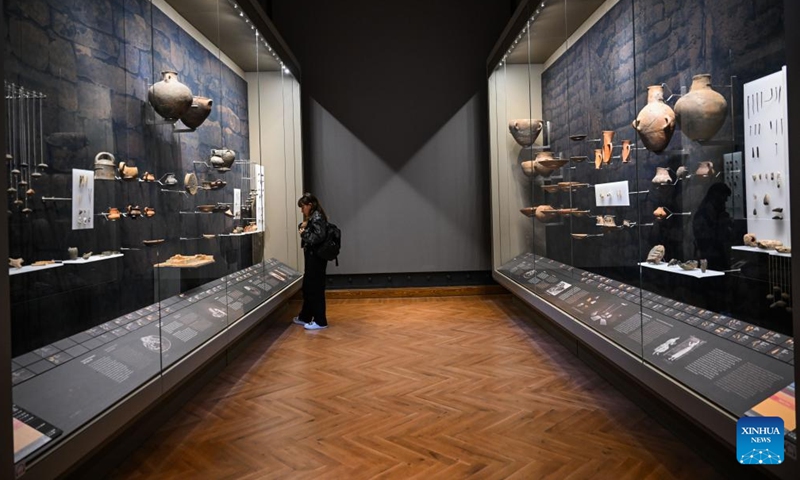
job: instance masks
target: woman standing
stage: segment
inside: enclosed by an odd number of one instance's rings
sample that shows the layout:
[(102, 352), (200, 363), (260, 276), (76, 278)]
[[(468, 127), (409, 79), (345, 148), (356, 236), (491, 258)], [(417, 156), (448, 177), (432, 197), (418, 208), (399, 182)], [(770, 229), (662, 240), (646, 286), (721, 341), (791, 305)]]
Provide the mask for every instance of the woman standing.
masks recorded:
[(315, 253), (316, 247), (325, 240), (327, 232), (327, 217), (317, 198), (309, 193), (305, 193), (298, 201), (298, 206), (302, 211), (304, 220), (299, 226), (299, 232), (301, 240), (301, 246), (304, 250), (305, 270), (302, 289), (303, 295), (303, 303), (300, 313), (293, 319), (294, 323), (302, 325), (308, 330), (316, 330), (328, 328), (326, 314), (325, 291), (327, 260), (320, 257)]

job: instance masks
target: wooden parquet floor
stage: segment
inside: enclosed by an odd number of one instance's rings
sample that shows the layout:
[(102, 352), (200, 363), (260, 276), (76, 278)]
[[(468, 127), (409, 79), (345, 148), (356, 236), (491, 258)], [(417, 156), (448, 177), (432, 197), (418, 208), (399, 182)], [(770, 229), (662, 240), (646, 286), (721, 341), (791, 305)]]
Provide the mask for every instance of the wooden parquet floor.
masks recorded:
[(113, 473), (114, 479), (260, 479), (264, 478), (387, 479), (475, 478), (488, 479), (622, 479), (719, 478), (709, 465), (535, 325), (504, 296), (329, 301), (330, 329), (310, 333), (291, 323), (289, 314), (277, 322)]

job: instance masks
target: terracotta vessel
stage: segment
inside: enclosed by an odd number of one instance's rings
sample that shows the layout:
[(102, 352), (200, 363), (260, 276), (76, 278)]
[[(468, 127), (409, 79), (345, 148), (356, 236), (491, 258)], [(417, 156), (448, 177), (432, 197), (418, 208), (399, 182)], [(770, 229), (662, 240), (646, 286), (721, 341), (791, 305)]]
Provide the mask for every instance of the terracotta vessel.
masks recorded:
[(177, 72), (169, 71), (162, 71), (162, 80), (151, 86), (148, 91), (148, 100), (156, 112), (165, 119), (170, 121), (177, 120), (192, 107), (193, 97), (190, 89), (179, 81), (177, 77)]
[(521, 166), (525, 175), (530, 177), (540, 175), (538, 176), (548, 177), (557, 169), (550, 166), (544, 166), (547, 165), (551, 165), (547, 163), (556, 161), (553, 157), (551, 152), (539, 152), (534, 160), (530, 160), (521, 162)]
[(155, 216), (156, 212), (155, 208), (153, 207), (145, 207), (144, 209), (144, 213), (147, 218)]
[(661, 263), (662, 260), (665, 255), (665, 249), (663, 245), (657, 245), (652, 248), (648, 254), (647, 263), (657, 264)]
[(542, 222), (546, 222), (550, 221), (555, 218), (557, 214), (554, 212), (554, 208), (549, 205), (541, 205), (537, 207), (534, 214), (535, 218)]
[(596, 169), (600, 169), (600, 168), (602, 164), (602, 150), (600, 149), (596, 149), (594, 150), (595, 156), (595, 165)]
[(658, 220), (662, 220), (668, 217), (668, 214), (666, 210), (662, 207), (658, 207), (653, 213), (654, 217)]
[(656, 173), (652, 180), (652, 184), (660, 184), (660, 185), (673, 183), (670, 176), (668, 168), (662, 167), (656, 167)]
[(165, 178), (166, 179), (162, 182), (166, 185), (175, 185), (179, 182), (173, 173), (168, 173)]
[(656, 153), (662, 152), (668, 145), (673, 135), (675, 124), (675, 112), (663, 100), (663, 89), (660, 85), (648, 86), (648, 103), (639, 113), (637, 117), (633, 122), (633, 126), (639, 134), (643, 144), (649, 151)]
[(110, 207), (107, 216), (108, 220), (114, 221), (120, 218), (120, 213), (119, 209), (114, 207)]
[(631, 140), (627, 139), (623, 140), (622, 141), (622, 148), (621, 155), (623, 164), (624, 163), (628, 163), (630, 158), (631, 148), (632, 148), (631, 144)]
[(211, 113), (211, 109), (213, 104), (213, 100), (209, 98), (200, 96), (195, 96), (190, 107), (179, 119), (190, 129), (195, 129), (201, 125)]
[(538, 119), (515, 119), (510, 121), (509, 122), (509, 131), (516, 142), (520, 145), (524, 147), (532, 145), (538, 137), (543, 127), (543, 121)]
[(713, 162), (709, 161), (704, 161), (699, 164), (697, 169), (695, 175), (707, 177), (705, 176), (711, 176), (715, 175), (715, 171), (714, 167)]
[(711, 88), (711, 76), (707, 74), (694, 75), (689, 93), (681, 97), (675, 104), (675, 113), (682, 132), (692, 140), (698, 141), (709, 140), (715, 136), (724, 123), (727, 113), (727, 103), (724, 97)]
[(221, 149), (212, 149), (211, 152), (210, 162), (212, 166), (220, 171), (229, 171), (235, 160), (235, 151), (225, 148)]
[(615, 132), (613, 131), (603, 131), (603, 142), (602, 155), (603, 163), (609, 163), (611, 160), (613, 149), (613, 142), (612, 142)]
[(149, 172), (145, 172), (142, 177), (142, 181), (147, 182), (154, 182), (155, 180), (155, 175)]
[(126, 164), (126, 162), (120, 162), (118, 167), (121, 175), (124, 180), (132, 180), (138, 178), (138, 169), (137, 167)]
[(108, 152), (101, 152), (96, 155), (94, 163), (95, 180), (115, 180), (115, 159), (114, 155)]

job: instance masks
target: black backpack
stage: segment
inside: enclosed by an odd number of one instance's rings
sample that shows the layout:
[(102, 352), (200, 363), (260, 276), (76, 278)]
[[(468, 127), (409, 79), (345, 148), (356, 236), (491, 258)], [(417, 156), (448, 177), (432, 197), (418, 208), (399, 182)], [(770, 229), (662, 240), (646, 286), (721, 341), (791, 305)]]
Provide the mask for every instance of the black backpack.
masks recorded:
[(316, 247), (316, 253), (319, 257), (328, 261), (335, 261), (338, 267), (338, 257), (341, 247), (341, 231), (335, 224), (329, 223), (327, 225), (327, 231), (325, 240)]

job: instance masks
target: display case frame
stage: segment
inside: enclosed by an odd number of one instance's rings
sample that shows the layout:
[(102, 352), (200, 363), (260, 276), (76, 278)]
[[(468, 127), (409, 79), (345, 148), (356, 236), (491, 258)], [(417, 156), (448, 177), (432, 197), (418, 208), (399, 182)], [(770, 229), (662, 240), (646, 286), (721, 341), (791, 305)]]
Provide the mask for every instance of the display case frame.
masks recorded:
[[(719, 442), (723, 448), (732, 449), (736, 443), (736, 418), (728, 411), (652, 364), (644, 355), (643, 346), (638, 349), (624, 348), (616, 341), (592, 327), (587, 319), (579, 320), (565, 303), (556, 301), (550, 294), (526, 284), (528, 277), (508, 272), (512, 257), (518, 258), (523, 269), (532, 268), (537, 274), (544, 270), (555, 272), (562, 271), (576, 282), (571, 282), (574, 286), (585, 287), (579, 282), (581, 272), (593, 275), (592, 268), (581, 269), (573, 267), (569, 260), (560, 259), (554, 263), (534, 247), (537, 229), (544, 228), (540, 222), (531, 220), (530, 230), (520, 233), (530, 245), (528, 251), (514, 251), (514, 241), (507, 238), (509, 232), (517, 232), (508, 219), (520, 216), (515, 210), (532, 204), (520, 204), (513, 208), (515, 204), (504, 198), (508, 189), (503, 182), (515, 181), (513, 175), (504, 170), (519, 159), (506, 157), (504, 142), (511, 143), (505, 123), (516, 117), (505, 112), (502, 103), (519, 103), (526, 94), (518, 90), (514, 99), (507, 97), (506, 87), (509, 81), (500, 73), (504, 62), (517, 55), (518, 67), (525, 67), (518, 57), (526, 53), (518, 51), (531, 37), (526, 33), (530, 18), (538, 16), (540, 8), (546, 7), (543, 3), (530, 1), (521, 3), (487, 60), (487, 76), (489, 83), (490, 148), (492, 157), (491, 177), (493, 250), (493, 278), (525, 303), (541, 314), (545, 322), (550, 323), (556, 331), (564, 333), (571, 349), (581, 357), (581, 352), (590, 357), (597, 353), (625, 377), (631, 378), (645, 391), (650, 392)], [(800, 67), (797, 63), (797, 53), (791, 47), (791, 25), (797, 21), (797, 8), (785, 1), (786, 61), (790, 78), (792, 70)], [(796, 471), (796, 460), (789, 451), (786, 462), (772, 471), (782, 477), (790, 478)], [(572, 38), (579, 25), (571, 25), (563, 38), (564, 44), (559, 51), (563, 53), (573, 45)], [(789, 94), (788, 118), (791, 132), (798, 132), (797, 115), (791, 108), (793, 94)], [(606, 2), (593, 12), (594, 17), (601, 18), (613, 8), (616, 2)], [(791, 211), (792, 230), (796, 230), (796, 198), (791, 198), (786, 209)], [(649, 186), (640, 177), (638, 183), (630, 183), (631, 195)], [(639, 215), (631, 221), (638, 223), (644, 222), (643, 209), (631, 201)], [(790, 317), (794, 333), (798, 331), (798, 314), (793, 312)], [(608, 290), (617, 285), (615, 280), (598, 275), (601, 285), (608, 279)], [(644, 246), (635, 245), (633, 249), (638, 249), (643, 262), (647, 252)], [(637, 84), (635, 91), (625, 92), (629, 95), (642, 96), (641, 85)], [(793, 367), (786, 377), (797, 381), (797, 369)], [(640, 310), (645, 301), (637, 298), (631, 303)], [(599, 137), (600, 131), (590, 126), (587, 133)], [(792, 272), (797, 275), (797, 261), (791, 260)], [(794, 168), (789, 174), (792, 181), (798, 178)], [(643, 288), (640, 280), (629, 285)], [(792, 282), (793, 295), (797, 294), (797, 285)], [(587, 99), (579, 98), (575, 104), (581, 104)], [(584, 245), (591, 241), (584, 236), (582, 240)], [(606, 48), (613, 48), (613, 42), (609, 42)], [(564, 180), (575, 180), (565, 174)], [(637, 112), (644, 105), (638, 102)], [(617, 19), (622, 24), (628, 19)], [(789, 147), (792, 152), (797, 142)], [(543, 115), (542, 120), (551, 120)], [(633, 293), (640, 295), (638, 288)], [(582, 232), (582, 230), (569, 230), (573, 232)], [(533, 113), (530, 118), (538, 118)], [(562, 151), (570, 152), (568, 147)], [(544, 2), (548, 4), (562, 2)], [(622, 116), (631, 115), (623, 112)], [(643, 157), (640, 162), (645, 165)]]
[[(223, 64), (239, 67), (230, 59), (231, 49), (238, 48), (233, 44), (237, 34), (239, 38), (253, 38), (249, 42), (252, 50), (241, 55), (267, 58), (269, 64), (250, 72), (240, 68), (237, 79), (249, 87), (243, 93), (246, 103), (237, 105), (224, 102), (237, 98), (221, 88), (211, 93), (217, 98), (216, 109), (225, 108), (226, 119), (222, 113), (210, 115), (218, 131), (222, 130), (222, 139), (217, 141), (223, 147), (229, 144), (241, 125), (229, 123), (238, 120), (231, 117), (239, 116), (242, 111), (246, 122), (240, 124), (250, 128), (242, 133), (248, 143), (255, 142), (260, 147), (243, 161), (237, 160), (231, 171), (242, 177), (235, 185), (250, 188), (256, 195), (253, 200), (253, 232), (216, 233), (196, 238), (191, 234), (194, 225), (194, 217), (223, 218), (215, 207), (214, 213), (199, 215), (192, 211), (192, 221), (186, 221), (180, 210), (194, 209), (195, 201), (184, 201), (194, 196), (185, 193), (174, 198), (180, 198), (180, 202), (166, 202), (165, 204), (175, 206), (174, 210), (158, 209), (154, 214), (173, 215), (178, 220), (168, 229), (171, 239), (167, 239), (178, 245), (202, 240), (203, 242), (224, 242), (231, 245), (217, 258), (227, 264), (213, 270), (219, 273), (201, 273), (169, 282), (157, 274), (158, 268), (153, 269), (154, 280), (150, 284), (156, 287), (142, 297), (154, 296), (156, 302), (148, 307), (158, 316), (157, 338), (164, 339), (170, 331), (162, 329), (172, 312), (161, 303), (173, 296), (176, 304), (199, 305), (208, 297), (208, 301), (218, 301), (222, 307), (215, 309), (226, 316), (220, 327), (188, 349), (187, 353), (167, 361), (167, 347), (158, 346), (159, 371), (123, 394), (119, 400), (110, 400), (108, 405), (101, 405), (99, 413), (92, 415), (76, 427), (71, 428), (48, 446), (29, 455), (14, 463), (13, 430), (4, 430), (0, 436), (3, 460), (0, 461), (0, 471), (5, 479), (25, 474), (36, 478), (57, 478), (98, 452), (109, 441), (155, 407), (181, 390), (200, 372), (227, 359), (231, 348), (247, 337), (256, 327), (276, 312), (301, 288), (302, 252), (296, 239), (296, 225), (302, 220), (295, 203), (302, 193), (302, 130), (301, 130), (300, 67), (280, 35), (256, 1), (246, 0), (225, 3), (210, 10), (228, 11), (224, 20), (228, 26), (241, 21), (241, 32), (227, 32), (232, 40), (227, 46), (228, 37), (205, 37), (201, 23), (223, 22), (204, 13), (207, 5), (202, 7), (193, 2), (147, 0), (122, 7), (120, 2), (111, 2), (110, 9), (118, 8), (113, 14), (118, 21), (106, 28), (126, 30), (120, 25), (132, 21), (131, 10), (143, 3), (166, 14), (169, 22), (176, 22), (177, 26), (162, 24), (158, 26), (173, 29), (175, 34), (193, 44), (199, 41), (209, 51), (201, 54), (219, 58), (219, 71), (222, 72)], [(18, 271), (0, 272), (0, 328), (7, 333), (0, 336), (0, 357), (12, 360), (12, 310), (9, 280), (26, 276)], [(188, 145), (191, 154), (191, 142), (181, 142), (180, 135), (194, 135), (196, 127), (184, 128), (180, 123), (165, 122), (152, 111), (152, 104), (142, 101), (142, 125), (131, 123), (132, 128), (172, 131), (165, 136), (173, 143), (173, 153)], [(147, 180), (122, 182), (119, 178), (112, 180), (115, 188), (145, 189), (158, 186), (161, 191), (171, 188), (163, 184), (164, 177)], [(75, 261), (82, 267), (86, 265), (109, 265), (125, 255), (108, 255), (102, 258), (89, 257), (89, 260), (65, 260), (54, 263), (53, 272), (61, 266), (68, 266)], [(133, 225), (144, 225), (150, 216), (134, 211), (122, 212), (119, 226), (124, 220)], [(9, 252), (9, 216), (0, 220), (0, 230), (4, 237), (0, 238), (0, 251)], [(12, 409), (12, 376), (3, 376), (4, 402)], [(265, 118), (262, 102), (270, 92), (272, 109), (281, 111), (274, 118)], [(103, 39), (112, 43), (97, 32), (82, 38), (82, 42), (101, 42)], [(109, 143), (118, 144), (122, 150), (129, 148), (124, 141), (125, 135), (118, 135)], [(40, 17), (41, 11), (25, 12), (46, 27), (50, 25)], [(5, 11), (10, 2), (2, 2), (3, 28), (9, 21)], [(163, 150), (150, 152), (157, 159), (171, 155)], [(154, 35), (151, 15), (143, 22), (151, 28), (145, 35)], [(36, 414), (47, 422), (47, 409), (37, 408)], [(108, 222), (109, 217), (101, 211), (94, 222)], [(122, 84), (138, 90), (138, 81), (127, 80)], [(230, 228), (230, 220), (216, 222), (217, 228)], [(110, 352), (118, 343), (113, 340), (102, 347)], [(282, 186), (266, 191), (263, 185), (271, 183)], [(157, 252), (158, 247), (140, 247), (144, 252)], [(217, 168), (202, 159), (200, 168)], [(155, 63), (156, 47), (150, 50), (153, 59), (144, 61)], [(265, 138), (272, 131), (278, 132), (277, 139)], [(209, 80), (212, 83), (223, 77), (221, 72)], [(234, 15), (233, 9), (241, 9), (241, 19)], [(59, 16), (62, 28), (70, 22)], [(123, 316), (117, 318), (119, 325), (127, 324)], [(16, 384), (33, 385), (27, 378)], [(132, 311), (127, 315), (142, 318), (139, 313)], [(195, 25), (185, 17), (191, 17), (200, 22)], [(247, 122), (247, 109), (251, 110), (251, 121)], [(56, 364), (50, 372), (56, 372), (62, 365)], [(120, 60), (120, 67), (128, 68), (128, 64)], [(7, 195), (2, 206), (9, 208)], [(156, 261), (167, 260), (158, 253)], [(128, 239), (126, 245), (141, 238)], [(114, 272), (116, 267), (100, 269)], [(117, 337), (122, 339), (126, 333), (121, 331)], [(276, 151), (271, 144), (279, 144), (279, 150)], [(133, 12), (140, 17), (149, 13)], [(183, 271), (176, 268), (169, 270), (173, 273)], [(4, 122), (6, 117), (6, 102), (4, 101)], [(138, 68), (139, 59), (131, 60)], [(130, 116), (132, 123), (139, 113)], [(253, 179), (251, 184), (238, 182)], [(95, 67), (101, 72), (103, 67), (100, 64)], [(131, 332), (140, 327), (131, 325)], [(107, 119), (109, 122), (118, 120), (116, 117)], [(239, 221), (234, 215), (233, 226)], [(209, 290), (222, 293), (215, 296)], [(236, 306), (237, 300), (246, 306)], [(42, 74), (41, 84), (47, 81)], [(240, 252), (237, 246), (247, 247)], [(233, 199), (240, 193), (233, 191)], [(143, 323), (141, 331), (149, 327)], [(225, 122), (228, 122), (228, 131), (225, 131)], [(1, 183), (7, 183), (5, 174)], [(39, 273), (48, 267), (39, 267)], [(128, 32), (131, 36), (141, 32)], [(163, 63), (173, 63), (169, 58)], [(197, 269), (207, 268), (198, 264)], [(67, 36), (68, 30), (60, 32)], [(190, 12), (196, 6), (197, 12)], [(237, 265), (244, 265), (243, 271)]]

